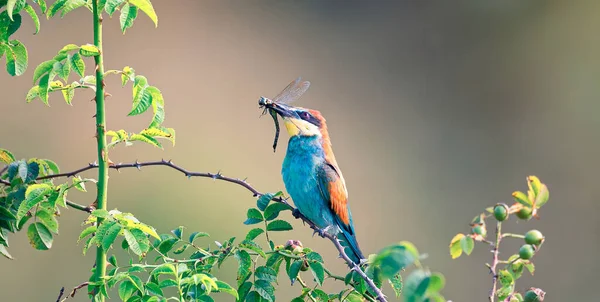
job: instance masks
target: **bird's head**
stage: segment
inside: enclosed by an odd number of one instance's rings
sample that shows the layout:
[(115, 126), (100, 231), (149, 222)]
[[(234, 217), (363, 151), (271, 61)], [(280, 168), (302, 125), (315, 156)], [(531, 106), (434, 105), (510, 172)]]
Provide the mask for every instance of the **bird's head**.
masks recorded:
[(266, 107), (273, 109), (282, 117), (285, 126), (290, 136), (327, 136), (327, 130), (325, 120), (319, 111), (300, 107), (295, 107), (284, 104), (272, 103)]

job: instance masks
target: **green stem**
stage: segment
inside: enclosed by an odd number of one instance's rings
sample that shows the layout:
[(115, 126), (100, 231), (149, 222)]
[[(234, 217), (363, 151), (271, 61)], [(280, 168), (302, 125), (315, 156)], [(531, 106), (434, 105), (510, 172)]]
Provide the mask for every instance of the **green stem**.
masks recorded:
[[(104, 72), (102, 46), (102, 12), (98, 10), (98, 0), (93, 0), (92, 4), (94, 39), (94, 45), (99, 49), (100, 54), (94, 57), (96, 68), (96, 95), (95, 99), (96, 103), (96, 127), (98, 167), (97, 198), (97, 209), (107, 209), (107, 203), (108, 162), (108, 152), (105, 133), (106, 133), (105, 107), (104, 96)], [(106, 265), (107, 263), (106, 254), (102, 247), (98, 247), (96, 255), (96, 264), (94, 280), (99, 281), (103, 279), (106, 273)], [(103, 219), (98, 217), (98, 224), (102, 224)], [(97, 301), (105, 301), (104, 297), (101, 296)]]
[(502, 238), (504, 238), (508, 237), (524, 239), (525, 237), (524, 235), (518, 234), (508, 233), (504, 233), (503, 235), (502, 233)]

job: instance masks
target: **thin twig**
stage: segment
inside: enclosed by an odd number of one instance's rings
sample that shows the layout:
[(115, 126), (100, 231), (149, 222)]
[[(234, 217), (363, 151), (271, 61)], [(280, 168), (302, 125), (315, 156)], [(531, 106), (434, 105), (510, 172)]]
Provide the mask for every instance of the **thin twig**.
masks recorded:
[[(300, 219), (322, 237), (330, 240), (334, 245), (338, 251), (340, 256), (352, 270), (357, 272), (366, 282), (371, 289), (375, 294), (378, 301), (382, 302), (387, 301), (383, 293), (366, 274), (357, 263), (355, 263), (349, 258), (344, 249), (336, 237), (322, 230), (303, 215), (284, 198), (280, 197), (273, 197), (272, 201), (283, 203), (287, 205), (291, 208), (295, 218)], [(242, 186), (252, 193), (254, 197), (258, 197), (264, 194), (257, 190), (245, 180), (223, 176), (220, 172), (216, 173), (202, 172), (192, 172), (175, 164), (170, 160), (163, 160), (159, 161), (124, 163), (110, 165), (109, 168), (117, 170), (124, 168), (137, 168), (139, 171), (142, 167), (151, 166), (166, 166), (183, 173), (187, 178), (196, 177), (200, 177), (211, 178), (215, 180), (220, 180), (236, 184)], [(98, 168), (98, 163), (91, 163), (85, 167), (69, 172), (39, 177), (38, 180), (63, 177), (72, 177), (78, 174), (89, 170)]]
[(61, 300), (62, 297), (64, 293), (64, 287), (61, 288), (57, 301), (58, 302), (62, 302), (66, 300), (70, 297), (73, 298), (77, 292), (77, 290), (78, 290), (90, 284), (88, 283), (90, 282), (85, 282), (73, 288), (69, 295), (65, 296), (65, 298)]
[(493, 275), (493, 282), (492, 287), (489, 294), (489, 301), (494, 302), (498, 276), (496, 270), (497, 266), (499, 262), (498, 256), (499, 252), (499, 246), (502, 239), (501, 228), (501, 223), (502, 222), (498, 221), (496, 227), (496, 241), (494, 247), (492, 251), (493, 255), (493, 261), (490, 267), (490, 271)]

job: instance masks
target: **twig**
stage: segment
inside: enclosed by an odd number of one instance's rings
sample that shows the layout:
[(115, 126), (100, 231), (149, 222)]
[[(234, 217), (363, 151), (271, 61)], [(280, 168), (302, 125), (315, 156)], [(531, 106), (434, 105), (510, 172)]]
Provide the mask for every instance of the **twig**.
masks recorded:
[(73, 298), (77, 292), (77, 290), (78, 290), (90, 284), (88, 283), (90, 282), (85, 282), (73, 288), (69, 295), (65, 296), (65, 298), (61, 300), (62, 297), (64, 293), (64, 287), (61, 288), (58, 298), (56, 301), (58, 302), (62, 302), (66, 300), (70, 297)]
[[(147, 166), (166, 166), (183, 173), (187, 178), (196, 177), (200, 177), (211, 178), (215, 180), (220, 180), (236, 184), (242, 186), (252, 193), (254, 197), (258, 197), (264, 194), (257, 190), (246, 181), (241, 179), (223, 176), (220, 172), (216, 173), (200, 172), (192, 172), (175, 164), (170, 160), (163, 160), (159, 161), (124, 163), (110, 165), (109, 168), (117, 170), (124, 168), (135, 168), (140, 169)], [(359, 265), (353, 262), (348, 256), (336, 237), (323, 231), (311, 221), (304, 216), (284, 198), (280, 197), (273, 197), (272, 201), (283, 203), (287, 205), (291, 208), (295, 218), (300, 219), (322, 237), (330, 240), (334, 245), (338, 251), (340, 256), (352, 270), (357, 272), (366, 282), (376, 296), (377, 301), (383, 302), (387, 300), (383, 293), (366, 274)], [(44, 176), (37, 179), (39, 180), (63, 177), (72, 177), (78, 174), (98, 167), (98, 163), (91, 163), (87, 166), (70, 172)]]
[(499, 252), (499, 246), (501, 241), (503, 237), (501, 233), (501, 222), (498, 220), (496, 228), (496, 241), (494, 247), (492, 251), (493, 255), (493, 261), (490, 267), (490, 271), (493, 275), (493, 282), (492, 287), (489, 294), (489, 301), (494, 302), (498, 276), (496, 270), (497, 266), (499, 262), (498, 256)]

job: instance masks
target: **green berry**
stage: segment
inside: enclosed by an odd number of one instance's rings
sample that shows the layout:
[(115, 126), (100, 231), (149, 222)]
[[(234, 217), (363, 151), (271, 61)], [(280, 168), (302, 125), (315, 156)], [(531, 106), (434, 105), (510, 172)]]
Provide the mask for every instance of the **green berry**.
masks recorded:
[(529, 220), (532, 216), (532, 209), (528, 207), (524, 207), (516, 213), (516, 216), (521, 219), (524, 220)]
[(507, 219), (508, 217), (508, 206), (504, 204), (499, 204), (494, 207), (494, 214), (495, 218), (499, 221), (503, 221)]
[(544, 300), (545, 292), (538, 288), (530, 288), (530, 290), (529, 290), (525, 293), (523, 301), (526, 302), (541, 302)]
[(527, 232), (525, 236), (525, 242), (529, 244), (537, 246), (541, 244), (543, 242), (544, 238), (543, 234), (539, 231), (537, 230), (531, 230)]
[(482, 237), (486, 237), (487, 233), (485, 226), (481, 225), (477, 225), (471, 229), (473, 234), (481, 235)]
[(521, 259), (527, 260), (531, 258), (532, 258), (535, 253), (535, 250), (533, 246), (529, 244), (522, 245), (519, 251), (519, 255)]

